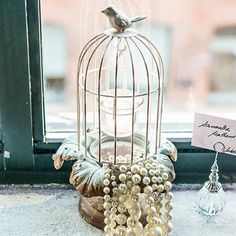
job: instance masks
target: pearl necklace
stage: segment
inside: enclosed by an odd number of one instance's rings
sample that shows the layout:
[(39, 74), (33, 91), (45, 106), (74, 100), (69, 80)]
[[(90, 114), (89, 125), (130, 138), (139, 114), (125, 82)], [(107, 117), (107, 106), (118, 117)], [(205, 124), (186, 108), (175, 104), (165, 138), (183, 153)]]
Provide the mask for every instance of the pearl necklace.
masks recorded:
[[(150, 158), (137, 164), (123, 165), (106, 165), (105, 177), (103, 182), (104, 186), (104, 202), (103, 206), (105, 210), (104, 212), (105, 220), (104, 218), (105, 227), (104, 229), (106, 236), (167, 236), (172, 230), (172, 225), (170, 221), (172, 218), (171, 211), (173, 207), (171, 200), (173, 196), (170, 191), (172, 186), (168, 175), (164, 170), (163, 165), (158, 164), (157, 160)], [(146, 221), (146, 226), (144, 227), (140, 220), (143, 210), (147, 212)]]

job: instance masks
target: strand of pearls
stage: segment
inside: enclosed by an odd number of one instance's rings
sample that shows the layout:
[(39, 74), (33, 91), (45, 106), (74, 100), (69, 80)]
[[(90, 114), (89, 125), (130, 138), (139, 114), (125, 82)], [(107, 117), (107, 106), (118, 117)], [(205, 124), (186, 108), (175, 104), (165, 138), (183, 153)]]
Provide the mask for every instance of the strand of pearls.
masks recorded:
[[(172, 218), (171, 211), (173, 208), (171, 201), (173, 197), (172, 193), (170, 192), (172, 185), (168, 180), (168, 174), (164, 171), (164, 167), (158, 164), (156, 160), (149, 158), (150, 159), (137, 163), (139, 164), (106, 166), (105, 177), (103, 182), (104, 186), (104, 202), (103, 206), (105, 210), (104, 213), (105, 218), (104, 220), (105, 226), (104, 230), (107, 236), (167, 236), (172, 230), (172, 225), (170, 221)], [(147, 223), (144, 228), (140, 220), (143, 208), (147, 211), (146, 221)], [(141, 195), (144, 195), (145, 203), (141, 201)]]

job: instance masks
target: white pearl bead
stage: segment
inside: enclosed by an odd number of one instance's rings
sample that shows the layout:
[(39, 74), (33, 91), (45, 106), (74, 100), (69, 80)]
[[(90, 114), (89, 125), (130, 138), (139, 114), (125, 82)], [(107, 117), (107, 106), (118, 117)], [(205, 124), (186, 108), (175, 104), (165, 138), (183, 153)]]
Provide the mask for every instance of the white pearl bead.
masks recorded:
[(126, 230), (127, 232), (126, 227), (119, 225), (118, 227), (117, 225), (116, 231), (116, 235), (119, 236), (126, 236)]
[(126, 173), (126, 177), (129, 179), (131, 179), (133, 175), (131, 171), (127, 171)]
[(173, 208), (173, 204), (169, 202), (168, 202), (165, 204), (165, 208), (169, 211), (171, 211)]
[(111, 234), (113, 231), (114, 230), (111, 226), (107, 225), (104, 227), (104, 232), (108, 234)]
[(111, 178), (111, 180), (115, 180), (116, 178), (116, 176), (112, 175)]
[(162, 223), (161, 219), (155, 216), (154, 216), (151, 221), (151, 224), (156, 225), (161, 225)]
[(160, 183), (164, 182), (163, 181), (163, 180), (159, 175), (157, 178), (157, 182)]
[(158, 202), (158, 204), (157, 202), (155, 206), (157, 210), (161, 209), (163, 206), (161, 202)]
[(146, 199), (146, 203), (150, 205), (153, 205), (154, 203), (154, 198), (152, 196), (148, 196)]
[(141, 162), (140, 162), (137, 164), (141, 167), (143, 167), (145, 165)]
[(152, 164), (152, 168), (155, 169), (159, 168), (158, 167), (158, 165), (156, 161)]
[(172, 187), (172, 186), (171, 182), (167, 181), (164, 183), (164, 187), (166, 191), (169, 191)]
[(161, 184), (159, 184), (158, 187), (158, 192), (163, 192), (164, 190), (164, 186)]
[[(152, 195), (153, 196), (156, 201), (159, 194), (158, 192), (154, 192)], [(153, 187), (153, 185), (151, 186)], [(155, 188), (153, 188), (153, 189), (154, 189)]]
[(138, 219), (141, 217), (141, 212), (140, 205), (137, 203), (133, 203), (130, 207), (129, 209), (128, 207), (128, 211), (130, 215), (132, 215), (133, 218)]
[(141, 181), (141, 177), (137, 174), (136, 174), (132, 176), (132, 181), (135, 183), (139, 183)]
[(149, 224), (152, 220), (153, 216), (154, 215), (147, 215), (146, 220)]
[(127, 219), (127, 217), (123, 214), (118, 214), (116, 217), (116, 222), (120, 225), (125, 224)]
[(163, 233), (161, 228), (157, 226), (155, 226), (151, 231), (151, 235), (154, 236), (162, 236)]
[(151, 179), (151, 180), (153, 183), (157, 183), (157, 177), (155, 176), (154, 175)]
[(122, 172), (126, 172), (127, 171), (127, 167), (125, 165), (121, 165), (119, 168), (120, 171)]
[(144, 193), (148, 194), (148, 195), (152, 193), (153, 192), (153, 188), (150, 186), (145, 186), (144, 189)]
[(132, 187), (131, 191), (133, 194), (137, 194), (140, 193), (141, 190), (139, 186), (137, 185), (136, 185)]
[(139, 198), (139, 196), (137, 195), (135, 195), (131, 197), (131, 200), (135, 202), (138, 202)]
[(117, 202), (118, 198), (117, 196), (112, 196), (112, 200), (113, 202)]
[(108, 179), (104, 179), (103, 182), (104, 185), (107, 186), (111, 183), (110, 182)]
[(143, 182), (146, 186), (147, 185), (150, 183), (150, 178), (146, 176), (146, 177), (143, 178)]
[(116, 214), (117, 210), (116, 207), (112, 207), (111, 210), (110, 208), (111, 214)]
[(103, 190), (104, 193), (107, 194), (111, 191), (110, 190), (108, 187), (105, 187)]
[(113, 201), (112, 204), (112, 205), (115, 209), (117, 207), (119, 203), (117, 201)]
[(108, 195), (104, 195), (104, 201), (109, 201), (110, 200), (110, 196)]
[(133, 228), (138, 222), (138, 220), (137, 220), (131, 216), (131, 218), (130, 216), (127, 220), (127, 225), (130, 229), (132, 227)]
[(111, 221), (107, 218), (106, 219), (105, 217), (104, 222), (106, 225), (110, 224)]
[(164, 216), (168, 221), (172, 220), (172, 218), (173, 218), (171, 213), (170, 212), (166, 212)]
[(110, 214), (109, 210), (105, 210), (104, 212), (104, 216), (107, 218), (110, 217), (111, 213)]
[(139, 172), (140, 168), (140, 166), (136, 164), (135, 164), (131, 166), (131, 171), (132, 173), (136, 173)]
[(143, 235), (146, 236), (151, 236), (151, 231), (150, 233), (151, 227), (150, 223), (149, 225), (148, 223), (144, 228), (144, 230)]
[(120, 213), (124, 213), (126, 210), (126, 208), (124, 204), (119, 204), (118, 208), (117, 208)]
[(150, 168), (149, 173), (152, 177), (153, 176), (155, 175), (155, 170), (151, 169)]
[(112, 191), (114, 194), (117, 193), (118, 189), (117, 187), (113, 187)]
[[(117, 227), (116, 226), (116, 222), (113, 220), (112, 219), (109, 225), (110, 226), (113, 228)], [(113, 232), (114, 232), (114, 231), (113, 230)]]
[(159, 170), (161, 169), (155, 168), (155, 173), (157, 176), (160, 175), (161, 171)]
[(109, 174), (113, 171), (109, 168), (106, 168), (105, 172)]
[(154, 215), (156, 212), (156, 208), (152, 206), (147, 209), (147, 214), (150, 215)]
[(163, 174), (162, 172), (162, 176), (163, 180), (166, 180), (164, 181), (168, 180), (168, 174), (164, 172)]
[(126, 179), (126, 175), (124, 174), (120, 174), (119, 176), (119, 180), (122, 182), (124, 182)]
[(143, 229), (143, 225), (139, 222), (137, 222), (134, 227), (134, 229), (136, 233), (136, 235), (142, 235)]
[(133, 184), (133, 182), (131, 181), (127, 181), (126, 184), (128, 188), (132, 188)]
[(119, 198), (119, 202), (123, 203), (124, 202), (127, 200), (127, 196), (125, 195), (120, 195)]
[(127, 236), (136, 236), (137, 235), (134, 229), (132, 228), (128, 228), (127, 232)]
[(154, 191), (158, 189), (158, 185), (157, 184), (153, 184), (152, 187)]
[(114, 188), (117, 184), (116, 181), (112, 181), (112, 183), (111, 183)]
[(147, 175), (148, 172), (146, 168), (142, 167), (140, 170), (140, 174), (143, 176)]
[(171, 223), (170, 222), (166, 222), (168, 223), (165, 225), (165, 230), (168, 234), (169, 233), (172, 231), (173, 227)]
[(146, 169), (150, 169), (151, 168), (151, 164), (149, 163), (148, 163), (145, 165)]
[(163, 197), (162, 195), (157, 193), (156, 200), (160, 202), (162, 201)]
[(166, 192), (165, 197), (165, 199), (169, 201), (173, 198), (173, 194), (170, 192)]
[(107, 202), (106, 201), (103, 205), (103, 207), (107, 210), (111, 208), (111, 203)]
[(110, 178), (110, 174), (109, 173), (105, 173), (104, 177), (108, 179)]
[(120, 192), (121, 191), (123, 194), (127, 189), (127, 188), (126, 184), (120, 184), (118, 188)]

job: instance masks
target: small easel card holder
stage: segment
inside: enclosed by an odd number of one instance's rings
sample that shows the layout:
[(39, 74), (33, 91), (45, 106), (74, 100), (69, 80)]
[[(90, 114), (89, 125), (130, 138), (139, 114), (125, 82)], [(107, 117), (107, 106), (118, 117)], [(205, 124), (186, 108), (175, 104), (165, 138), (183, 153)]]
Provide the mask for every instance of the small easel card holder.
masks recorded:
[(222, 185), (219, 181), (218, 166), (217, 161), (218, 157), (218, 153), (223, 153), (232, 155), (236, 155), (236, 121), (228, 119), (199, 113), (195, 113), (194, 125), (193, 129), (192, 140), (192, 146), (195, 146), (207, 149), (213, 150), (216, 152), (215, 157), (208, 179), (200, 190), (198, 194), (198, 199), (197, 203), (201, 213), (211, 217), (220, 213), (223, 209), (225, 205), (225, 193), (223, 189)]
[(195, 113), (195, 117), (194, 122), (192, 138), (192, 146), (194, 146), (212, 150), (218, 152), (232, 155), (236, 155), (236, 121), (224, 118), (203, 114), (199, 113)]

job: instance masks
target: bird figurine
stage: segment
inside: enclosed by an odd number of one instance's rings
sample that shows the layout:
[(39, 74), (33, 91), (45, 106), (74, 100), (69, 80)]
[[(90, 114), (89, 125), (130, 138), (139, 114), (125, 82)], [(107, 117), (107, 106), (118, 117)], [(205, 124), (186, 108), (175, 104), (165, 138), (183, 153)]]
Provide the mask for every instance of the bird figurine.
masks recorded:
[(125, 31), (124, 30), (132, 26), (134, 24), (132, 23), (138, 22), (143, 20), (148, 16), (139, 16), (131, 18), (128, 17), (121, 11), (114, 6), (108, 6), (105, 10), (101, 11), (109, 18), (110, 25), (117, 30), (117, 33), (121, 33)]

